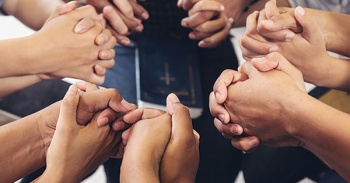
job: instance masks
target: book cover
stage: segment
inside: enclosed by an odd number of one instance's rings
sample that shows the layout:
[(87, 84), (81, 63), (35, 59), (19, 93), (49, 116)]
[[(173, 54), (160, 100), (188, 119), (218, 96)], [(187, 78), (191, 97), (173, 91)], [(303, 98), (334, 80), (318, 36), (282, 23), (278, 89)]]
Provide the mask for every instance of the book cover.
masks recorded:
[(170, 93), (174, 93), (179, 97), (180, 101), (190, 109), (190, 114), (193, 119), (198, 118), (202, 113), (203, 107), (201, 90), (199, 72), (198, 68), (197, 47), (196, 43), (188, 40), (176, 39), (159, 39), (143, 37), (138, 37), (136, 49), (136, 74), (138, 107), (151, 107), (166, 110), (166, 98)]

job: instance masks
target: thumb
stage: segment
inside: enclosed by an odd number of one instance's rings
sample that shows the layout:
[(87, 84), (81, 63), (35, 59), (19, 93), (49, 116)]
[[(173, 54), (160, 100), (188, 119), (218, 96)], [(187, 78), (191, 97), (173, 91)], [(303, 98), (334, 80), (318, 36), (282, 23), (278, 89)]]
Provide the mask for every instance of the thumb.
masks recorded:
[(193, 131), (192, 122), (188, 108), (182, 104), (180, 102), (177, 96), (173, 93), (169, 94), (166, 100), (166, 104), (168, 112), (172, 117), (172, 132), (173, 136), (180, 138), (186, 138), (193, 137)]
[[(267, 64), (266, 68), (270, 67), (270, 68), (278, 70), (283, 72), (289, 76), (290, 78), (294, 80), (298, 88), (303, 91), (306, 92), (305, 84), (304, 83), (303, 76), (300, 70), (299, 70), (295, 67), (284, 57), (279, 53), (278, 52), (274, 52), (269, 54), (264, 58), (263, 57), (259, 64), (255, 63), (257, 65), (265, 63), (266, 66)], [(254, 62), (260, 62), (255, 60), (253, 63), (254, 65)], [(274, 68), (271, 67), (275, 66), (274, 67)]]
[(277, 4), (276, 0), (272, 0), (268, 1), (265, 5), (266, 14), (266, 18), (269, 19), (276, 15), (279, 15), (280, 13), (278, 7), (277, 9)]
[(50, 16), (46, 21), (47, 22), (59, 16), (67, 13), (75, 9), (76, 7), (77, 2), (75, 1), (71, 1), (62, 6), (57, 7), (56, 9)]
[(305, 9), (299, 6), (296, 9), (295, 7), (294, 15), (296, 19), (303, 29), (302, 36), (303, 34), (304, 39), (305, 39), (310, 43), (314, 42), (323, 36), (316, 23), (310, 14), (306, 14)]
[(76, 115), (77, 107), (79, 102), (79, 98), (77, 86), (73, 85), (71, 85), (68, 90), (63, 99), (61, 104), (59, 117), (57, 127), (58, 125), (58, 127), (62, 125), (65, 126), (69, 126), (77, 124), (76, 121)]

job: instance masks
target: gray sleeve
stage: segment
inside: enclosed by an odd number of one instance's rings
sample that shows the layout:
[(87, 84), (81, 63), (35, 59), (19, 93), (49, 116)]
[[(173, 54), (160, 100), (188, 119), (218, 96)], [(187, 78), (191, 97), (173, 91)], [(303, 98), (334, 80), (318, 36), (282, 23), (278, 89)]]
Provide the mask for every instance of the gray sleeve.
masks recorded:
[(289, 2), (293, 8), (294, 7), (300, 6), (302, 7), (316, 9), (342, 13), (346, 14), (350, 14), (350, 4), (349, 0), (289, 0)]
[(2, 10), (2, 6), (3, 0), (0, 0), (0, 16), (5, 15), (5, 14)]

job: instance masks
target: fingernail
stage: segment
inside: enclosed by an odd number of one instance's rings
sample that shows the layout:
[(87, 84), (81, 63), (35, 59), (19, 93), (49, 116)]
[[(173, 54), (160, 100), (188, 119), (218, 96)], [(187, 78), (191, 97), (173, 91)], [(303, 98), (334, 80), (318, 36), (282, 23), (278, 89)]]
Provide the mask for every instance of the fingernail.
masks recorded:
[(178, 97), (173, 93), (172, 93), (168, 95), (169, 100), (173, 103), (180, 102)]
[(221, 97), (221, 94), (219, 92), (215, 92), (215, 96), (218, 101)]
[(97, 122), (98, 127), (104, 126), (105, 125), (109, 123), (109, 119), (106, 117), (102, 117), (104, 118), (99, 119)]
[(296, 12), (301, 16), (305, 15), (305, 11), (302, 7), (298, 6), (296, 9)]
[(181, 20), (181, 24), (182, 26), (187, 28), (188, 26), (187, 22), (183, 20), (182, 22)]
[(105, 6), (103, 10), (105, 13), (109, 13), (113, 11), (113, 8), (110, 6)]
[(218, 116), (220, 121), (224, 123), (225, 123), (225, 115), (223, 114), (219, 114)]
[(264, 57), (255, 57), (257, 58), (252, 58), (252, 61), (255, 62), (260, 62), (264, 60), (266, 58)]
[(241, 135), (243, 132), (243, 128), (240, 126), (236, 124), (234, 124), (231, 128), (230, 130), (232, 134), (233, 133), (235, 135)]
[(70, 85), (70, 86), (66, 94), (66, 96), (71, 95), (76, 95), (78, 92), (77, 86), (73, 85)]
[(277, 46), (273, 46), (269, 48), (269, 52), (272, 53), (270, 52), (275, 52), (279, 49), (278, 48)]
[(196, 38), (195, 34), (191, 32), (189, 35), (190, 40), (191, 39), (195, 39)]
[(140, 16), (145, 20), (149, 18), (149, 14), (145, 12)]
[(141, 26), (137, 26), (135, 30), (138, 32), (142, 32), (143, 28), (143, 26), (139, 25)]
[(108, 55), (109, 54), (104, 51), (100, 51), (100, 56), (102, 59), (107, 57)]
[(222, 11), (226, 10), (225, 9), (225, 8), (222, 4), (220, 7), (221, 12)]
[(255, 147), (259, 144), (259, 140), (256, 138), (251, 138), (248, 143), (249, 143), (249, 145), (253, 146), (251, 147)]
[(104, 37), (105, 36), (100, 36), (97, 41), (97, 44), (100, 45), (104, 44), (106, 40)]
[(200, 41), (198, 45), (200, 46), (198, 47), (207, 48), (211, 45), (208, 43), (203, 42), (205, 41)]
[(80, 33), (87, 28), (86, 27), (86, 26), (82, 24), (79, 24), (75, 27), (74, 32), (76, 33)]
[(66, 7), (72, 4), (76, 4), (78, 2), (76, 1), (71, 1), (62, 6), (65, 7)]
[(295, 34), (293, 33), (287, 33), (285, 37), (286, 39), (286, 41), (291, 41), (294, 37)]
[(120, 42), (122, 45), (129, 45), (130, 44), (130, 40), (126, 39), (121, 39)]
[(121, 102), (121, 104), (125, 109), (129, 110), (133, 109), (132, 108), (131, 104), (127, 102), (127, 101), (123, 99)]

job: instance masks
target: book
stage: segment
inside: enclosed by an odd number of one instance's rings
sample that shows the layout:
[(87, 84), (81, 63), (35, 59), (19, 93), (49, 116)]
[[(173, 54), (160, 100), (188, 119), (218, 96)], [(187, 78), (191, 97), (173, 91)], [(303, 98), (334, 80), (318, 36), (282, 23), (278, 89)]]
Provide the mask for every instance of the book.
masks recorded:
[(175, 93), (179, 98), (181, 102), (189, 108), (191, 118), (195, 119), (202, 115), (203, 107), (198, 63), (197, 50), (197, 44), (189, 40), (181, 39), (173, 39), (169, 38), (165, 39), (159, 39), (142, 36), (137, 38), (137, 42), (135, 55), (136, 61), (136, 75), (137, 97), (137, 105), (141, 108), (156, 108), (166, 110), (166, 97), (171, 93)]

